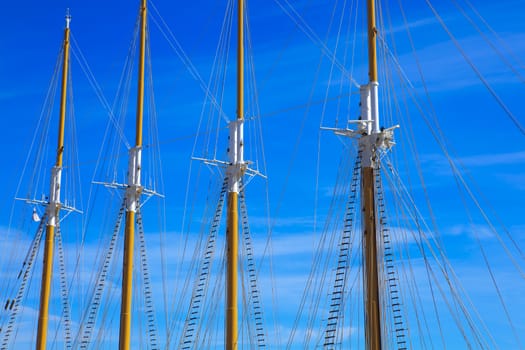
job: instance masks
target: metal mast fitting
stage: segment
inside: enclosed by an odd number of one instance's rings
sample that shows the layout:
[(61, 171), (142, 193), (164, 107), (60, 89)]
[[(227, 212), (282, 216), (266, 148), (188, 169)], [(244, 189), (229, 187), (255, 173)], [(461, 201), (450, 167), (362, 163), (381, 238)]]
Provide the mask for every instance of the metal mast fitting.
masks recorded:
[(46, 209), (48, 219), (46, 229), (41, 287), (36, 350), (42, 350), (46, 348), (47, 340), (48, 317), (49, 309), (49, 302), (51, 291), (51, 281), (52, 275), (55, 228), (58, 223), (59, 213), (61, 207), (60, 198), (62, 166), (64, 147), (64, 137), (66, 110), (67, 92), (67, 80), (69, 69), (69, 51), (70, 43), (69, 41), (70, 31), (69, 27), (71, 18), (67, 9), (66, 18), (66, 26), (64, 30), (62, 78), (61, 89), (60, 112), (58, 130), (57, 154), (55, 166), (51, 170), (50, 190), (49, 199)]
[(65, 15), (66, 23), (66, 29), (69, 29), (71, 20), (70, 10), (68, 7), (66, 10), (66, 17)]
[(126, 189), (126, 210), (125, 235), (123, 261), (123, 271), (120, 320), (119, 345), (119, 350), (130, 350), (132, 293), (133, 261), (136, 211), (137, 211), (142, 190), (141, 181), (142, 131), (143, 124), (144, 92), (145, 51), (146, 39), (147, 9), (146, 0), (142, 0), (140, 15), (141, 20), (140, 35), (140, 47), (138, 71), (137, 103), (136, 118), (136, 138), (135, 147), (130, 149), (129, 153), (128, 174), (128, 181)]
[(142, 189), (141, 183), (142, 155), (142, 146), (137, 146), (129, 149), (128, 174), (126, 193), (126, 208), (128, 212), (136, 212), (139, 206), (139, 200), (141, 195)]

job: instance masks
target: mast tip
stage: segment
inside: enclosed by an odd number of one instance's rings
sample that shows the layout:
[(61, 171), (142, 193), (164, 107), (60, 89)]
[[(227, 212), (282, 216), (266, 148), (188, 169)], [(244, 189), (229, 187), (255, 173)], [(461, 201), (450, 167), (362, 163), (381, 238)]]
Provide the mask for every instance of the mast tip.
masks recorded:
[(70, 25), (71, 19), (70, 10), (68, 7), (66, 10), (66, 17), (65, 15), (66, 23), (66, 28), (68, 28), (68, 30)]

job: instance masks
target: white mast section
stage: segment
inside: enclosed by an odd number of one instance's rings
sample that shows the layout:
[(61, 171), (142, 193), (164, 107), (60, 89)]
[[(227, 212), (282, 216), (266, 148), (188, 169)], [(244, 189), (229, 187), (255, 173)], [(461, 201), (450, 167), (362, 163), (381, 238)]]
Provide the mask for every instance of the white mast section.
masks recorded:
[(242, 176), (246, 167), (244, 160), (244, 119), (237, 119), (229, 123), (229, 138), (228, 149), (229, 165), (227, 171), (229, 185), (228, 186), (229, 192), (239, 193)]

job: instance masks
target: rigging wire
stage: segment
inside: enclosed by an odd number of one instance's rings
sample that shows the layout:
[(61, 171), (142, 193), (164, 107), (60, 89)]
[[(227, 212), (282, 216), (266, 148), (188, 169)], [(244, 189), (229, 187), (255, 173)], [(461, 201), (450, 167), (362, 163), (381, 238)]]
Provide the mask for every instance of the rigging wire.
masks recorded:
[(166, 22), (165, 21), (152, 1), (151, 3), (151, 7), (156, 15), (159, 17), (160, 23), (153, 15), (152, 18), (153, 22), (158, 26), (158, 28), (187, 69), (190, 74), (199, 82), (199, 86), (205, 94), (205, 99), (209, 99), (212, 104), (223, 118), (228, 122), (229, 119), (220, 106), (223, 105), (215, 99), (215, 95), (210, 92), (209, 87), (210, 85), (205, 82), (187, 54), (184, 50)]
[[(60, 287), (62, 302), (62, 313), (60, 321), (64, 323), (64, 348), (68, 349), (72, 349), (72, 337), (71, 322), (72, 324), (69, 296), (69, 290), (67, 284), (67, 276), (66, 271), (64, 250), (63, 246), (61, 228), (60, 230), (60, 224), (57, 228), (55, 239), (58, 249), (57, 248), (59, 267)], [(55, 334), (54, 342), (57, 342), (58, 331)], [(60, 324), (60, 322), (57, 326), (57, 330)]]
[[(130, 144), (126, 137), (122, 127), (119, 125), (118, 121), (113, 113), (114, 107), (111, 106), (105, 96), (101, 87), (95, 77), (84, 55), (75, 39), (74, 35), (71, 36), (73, 45), (72, 46), (73, 50), (72, 51), (73, 55), (77, 60), (81, 69), (88, 80), (90, 85), (96, 94), (97, 97), (104, 108), (111, 123), (126, 146), (127, 149), (131, 148)], [(119, 86), (121, 86), (124, 75), (124, 70), (121, 74)]]
[[(166, 217), (166, 211), (164, 197), (165, 185), (164, 181), (163, 168), (160, 146), (158, 120), (155, 98), (155, 91), (153, 81), (153, 69), (149, 30), (148, 26), (146, 38), (146, 58), (147, 72), (146, 83), (148, 90), (147, 98), (148, 112), (148, 117), (147, 140), (151, 146), (142, 148), (151, 151), (147, 153), (148, 172), (144, 175), (149, 175), (147, 180), (144, 176), (143, 182), (146, 188), (156, 194), (157, 200), (157, 218), (159, 241), (161, 260), (162, 292), (165, 320), (168, 320), (168, 312), (167, 269), (166, 253), (164, 245), (166, 233), (166, 229), (165, 220), (161, 219)], [(158, 338), (157, 330), (152, 334), (150, 330), (150, 344), (154, 343), (153, 338)], [(151, 282), (144, 277), (144, 290), (152, 289), (147, 285)], [(148, 315), (148, 329), (152, 329), (151, 320), (152, 316)], [(145, 302), (147, 307), (152, 308), (151, 302), (145, 297)], [(146, 259), (143, 256), (147, 251), (141, 252), (141, 258)], [(141, 204), (143, 206), (148, 199)]]
[[(271, 218), (269, 184), (268, 178), (263, 175), (264, 183), (264, 189), (266, 225), (266, 234), (265, 247), (260, 258), (258, 266), (256, 268), (254, 260), (248, 253), (248, 265), (252, 261), (255, 271), (252, 272), (250, 266), (247, 267), (250, 278), (250, 290), (252, 294), (254, 311), (254, 317), (258, 347), (264, 347), (265, 342), (264, 338), (268, 338), (267, 331), (263, 324), (267, 323), (261, 316), (264, 310), (260, 305), (261, 301), (260, 292), (253, 283), (257, 284), (257, 280), (262, 270), (266, 260), (268, 260), (269, 279), (270, 279), (272, 307), (271, 308), (274, 328), (273, 345), (281, 348), (281, 331), (278, 325), (278, 316), (279, 308), (278, 299), (276, 293), (276, 281), (274, 272), (272, 236), (270, 232)], [(267, 174), (267, 166), (261, 114), (260, 101), (255, 73), (254, 51), (251, 26), (250, 21), (250, 11), (248, 7), (248, 3), (245, 3), (245, 41), (248, 71), (247, 88), (246, 88), (248, 96), (247, 111), (245, 118), (246, 126), (245, 131), (252, 136), (249, 150), (255, 149), (251, 158), (251, 168), (260, 174)], [(250, 228), (247, 216), (247, 209), (244, 196), (245, 194), (244, 188), (252, 180), (248, 178), (248, 181), (243, 181), (241, 196), (241, 212), (244, 205), (245, 221), (243, 229), (245, 236), (245, 241), (247, 250), (251, 245)], [(255, 310), (256, 306), (260, 308), (260, 311)], [(260, 333), (264, 330), (264, 336)], [(254, 117), (249, 117), (251, 113)]]
[[(408, 145), (412, 147), (412, 152), (418, 172), (424, 193), (427, 198), (428, 209), (432, 220), (435, 226), (435, 217), (432, 211), (428, 197), (428, 195), (420, 165), (418, 154), (415, 147), (415, 136), (411, 122), (401, 122), (410, 133), (411, 137), (406, 138)], [(430, 281), (430, 276), (428, 275), (429, 288), (432, 298), (436, 319), (442, 340), (442, 344), (446, 349), (446, 345), (442, 331), (440, 317), (438, 312), (434, 293), (434, 289)], [(410, 289), (412, 301), (414, 305), (422, 305), (417, 285)], [(408, 246), (407, 244), (405, 247), (409, 267), (412, 280), (415, 280), (410, 256)], [(395, 113), (401, 117), (404, 115), (401, 110), (398, 100), (394, 94), (394, 104), (396, 111)], [(414, 308), (419, 334), (425, 334), (422, 330), (417, 308)], [(430, 334), (427, 318), (423, 312), (422, 315), (426, 330), (426, 334)], [(402, 148), (405, 162), (407, 165), (411, 163), (408, 159), (404, 145)], [(413, 188), (411, 183), (410, 172), (406, 170), (410, 190)], [(406, 98), (404, 100), (405, 108), (404, 113), (408, 116), (410, 116), (407, 106)], [(399, 218), (407, 216), (401, 213), (398, 213), (398, 226), (401, 227), (401, 223), (399, 222)], [(424, 349), (428, 347), (423, 343), (423, 338), (420, 338), (421, 345)], [(438, 234), (438, 229), (434, 226), (434, 233)], [(399, 212), (400, 210), (399, 206), (395, 206), (397, 211)], [(419, 222), (414, 223), (419, 227)], [(404, 280), (410, 280), (407, 276)], [(434, 346), (431, 341), (430, 346)], [(418, 298), (419, 302), (414, 301)], [(437, 239), (440, 239), (439, 234)]]
[(501, 50), (497, 47), (495, 45), (480, 28), (474, 21), (466, 12), (464, 8), (455, 0), (451, 0), (452, 2), (463, 16), (471, 25), (478, 33), (492, 50), (496, 53), (501, 60), (516, 76), (522, 83), (525, 83), (525, 78), (512, 63), (507, 58)]
[[(241, 278), (243, 285), (243, 299), (246, 300), (243, 312), (246, 316), (245, 325), (246, 323), (249, 333), (253, 334), (251, 344), (257, 344), (257, 349), (262, 349), (266, 348), (266, 340), (268, 336), (265, 324), (264, 309), (262, 305), (260, 286), (257, 268), (254, 256), (254, 251), (249, 222), (244, 189), (240, 196), (240, 207), (242, 226), (242, 257), (244, 261), (240, 263), (242, 274), (245, 270), (249, 273)], [(255, 333), (253, 333), (249, 317), (250, 311), (251, 309), (251, 313), (255, 327)], [(277, 337), (275, 344), (280, 345), (279, 339)], [(248, 288), (244, 288), (246, 279), (248, 283)], [(273, 285), (276, 281), (272, 281), (272, 291)], [(275, 298), (272, 295), (272, 300)]]
[[(304, 126), (310, 111), (311, 104), (315, 91), (315, 87), (320, 75), (322, 62), (323, 62), (323, 55), (320, 55), (319, 61), (316, 72), (313, 85), (310, 93), (309, 104), (305, 111), (301, 124), (296, 142), (285, 180), (285, 184), (281, 193), (281, 197), (277, 203), (281, 203), (287, 183), (291, 173), (293, 162), (297, 154), (299, 144)], [(325, 238), (322, 235), (319, 243), (319, 247), (315, 256), (312, 270), (308, 279), (305, 290), (301, 299), (299, 309), (287, 342), (286, 348), (290, 349), (294, 340), (304, 307), (307, 300), (307, 291), (312, 283), (314, 283), (313, 278), (313, 274), (318, 262), (321, 258), (320, 251), (321, 247), (324, 243)], [(334, 6), (330, 22), (330, 28), (334, 20), (336, 6)], [(307, 345), (311, 335), (310, 331), (306, 336), (305, 341)], [(312, 329), (311, 324), (314, 319), (314, 315), (312, 315), (309, 320), (311, 326), (306, 329)], [(273, 217), (277, 217), (280, 208), (279, 204)], [(333, 64), (337, 61), (334, 57), (331, 64)], [(328, 30), (326, 40), (327, 42), (330, 30)], [(317, 218), (314, 221), (314, 227), (316, 224)], [(275, 223), (275, 221), (272, 225), (272, 230)], [(318, 298), (316, 303), (320, 302)], [(297, 21), (296, 25), (300, 25)], [(326, 105), (325, 101), (322, 105)], [(320, 152), (319, 147), (317, 152)]]
[[(416, 95), (412, 92), (413, 86), (409, 80), (406, 80), (410, 89), (406, 89), (419, 112), (429, 129), (431, 133), (447, 160), (453, 173), (459, 176), (461, 182), (480, 211), (485, 220), (490, 226), (492, 231), (496, 233), (496, 236), (504, 248), (507, 254), (520, 274), (525, 277), (523, 270), (519, 266), (509, 249), (496, 232), (497, 231), (490, 222), (488, 216), (482, 208), (478, 200), (468, 185), (460, 170), (461, 163), (456, 164), (451, 155), (449, 149), (446, 144), (443, 133), (433, 112), (436, 125), (435, 129), (431, 124), (422, 107), (418, 102)], [(401, 77), (406, 77), (396, 59), (394, 60), (396, 68), (400, 74)], [(510, 240), (517, 249), (516, 249), (521, 255), (521, 250), (517, 245), (516, 241), (510, 237)], [(508, 230), (504, 231), (510, 236)], [(430, 100), (428, 93), (426, 97)]]
[[(452, 308), (445, 296), (444, 291), (440, 284), (434, 271), (431, 267), (428, 261), (424, 246), (428, 248), (430, 255), (434, 258), (435, 264), (443, 275), (455, 303), (460, 309), (470, 328), (476, 337), (475, 341), (484, 348), (485, 348), (480, 334), (486, 334), (495, 346), (496, 342), (468, 295), (465, 291), (449, 260), (445, 256), (443, 251), (437, 243), (432, 235), (427, 235), (427, 232), (432, 232), (428, 228), (412, 197), (397, 172), (391, 164), (387, 163), (388, 172), (384, 172), (392, 185), (391, 188), (395, 193), (401, 204), (407, 208), (411, 208), (411, 210), (407, 210), (407, 215), (420, 217), (417, 221), (425, 225), (425, 230), (420, 225), (417, 231), (421, 237), (413, 236), (424, 259), (427, 269), (439, 290), (457, 325), (459, 330), (463, 333), (463, 337), (467, 342), (467, 337), (465, 332), (459, 321), (459, 315), (452, 313)], [(473, 313), (477, 318), (476, 323), (479, 323), (483, 329), (482, 333), (477, 328), (471, 314), (467, 311), (471, 309)], [(411, 218), (415, 222), (416, 218)]]
[(149, 267), (147, 253), (142, 213), (139, 209), (137, 217), (136, 224), (138, 228), (139, 238), (139, 244), (138, 248), (140, 257), (140, 276), (142, 280), (142, 294), (144, 301), (144, 305), (147, 321), (147, 332), (149, 341), (148, 348), (155, 350), (160, 349), (158, 342), (159, 338), (154, 306), (153, 293)]
[(480, 13), (473, 5), (471, 1), (467, 0), (463, 0), (467, 5), (472, 12), (476, 15), (485, 26), (496, 39), (500, 46), (505, 49), (507, 54), (515, 60), (521, 69), (525, 69), (525, 65), (518, 55), (514, 51), (511, 47), (508, 46), (505, 42), (500, 36)]
[[(393, 116), (397, 113), (403, 121), (403, 114), (400, 109), (398, 99), (395, 93), (387, 93), (390, 91), (394, 92), (395, 89), (391, 67), (386, 58), (390, 58), (397, 67), (400, 67), (397, 52), (396, 42), (393, 33), (390, 12), (390, 7), (386, 5), (386, 14), (389, 22), (392, 39), (393, 51), (390, 51), (385, 38), (378, 34), (381, 52), (384, 63), (384, 80), (388, 86), (382, 90), (387, 92), (385, 94), (389, 104), (388, 111), (382, 115), (390, 116), (390, 125), (394, 125)], [(434, 231), (440, 240), (439, 233), (428, 195), (420, 164), (418, 153), (415, 147), (416, 139), (411, 122), (400, 122), (411, 133), (411, 137), (407, 138), (408, 145), (412, 147), (412, 151), (421, 184), (427, 201), (427, 205), (434, 227)], [(440, 316), (438, 311), (434, 292), (434, 288), (430, 282), (430, 277), (427, 271), (428, 284), (432, 299), (432, 304), (442, 342), (443, 349), (446, 349), (446, 343), (443, 335)], [(403, 10), (401, 1), (399, 0), (399, 6), (403, 15), (406, 33), (410, 40), (420, 76), (425, 88), (430, 106), (431, 104), (425, 82), (413, 44), (411, 34)], [(421, 298), (416, 285), (414, 289), (410, 289), (411, 295), (414, 305), (418, 305), (415, 299), (419, 299), (419, 305), (421, 305)], [(424, 334), (420, 320), (418, 309), (416, 306), (414, 309), (419, 334)], [(382, 29), (378, 33), (388, 33), (384, 21), (383, 9), (380, 9), (380, 21)], [(421, 314), (425, 328), (426, 334), (430, 334), (427, 318), (423, 310)], [(404, 101), (406, 117), (410, 116), (408, 104), (403, 90), (401, 95), (405, 97)], [(401, 79), (409, 82), (407, 77), (402, 69), (397, 69), (400, 73)], [(407, 159), (405, 147), (403, 147), (405, 160), (406, 165), (411, 164)], [(409, 341), (413, 348), (410, 327), (408, 327)], [(406, 171), (410, 188), (412, 189), (411, 185), (410, 172)], [(420, 337), (421, 345), (423, 348), (427, 348), (424, 342), (424, 337)], [(408, 259), (410, 270), (414, 277), (410, 258)], [(435, 348), (431, 338), (429, 339), (431, 348)], [(406, 318), (408, 324), (410, 319)], [(406, 250), (408, 253), (408, 246)], [(403, 299), (405, 299), (402, 292)]]
[[(193, 161), (190, 161), (188, 169), (184, 202), (181, 225), (181, 232), (190, 232), (191, 219), (194, 207), (195, 199), (197, 195), (197, 188), (193, 192), (194, 196), (190, 203), (190, 189), (192, 177), (191, 176), (193, 172)], [(196, 154), (200, 131), (203, 123), (206, 107), (206, 103), (203, 103), (197, 128), (197, 132), (195, 135), (191, 153), (192, 159)], [(212, 68), (207, 86), (211, 86), (216, 69), (216, 66), (219, 54), (220, 45), (218, 45), (216, 51)], [(223, 22), (223, 28), (228, 21), (227, 19), (229, 15), (231, 17), (233, 4), (232, 1), (228, 1)], [(181, 240), (184, 236), (184, 242), (180, 244), (183, 246), (182, 255), (182, 260), (186, 255), (186, 251), (188, 242), (189, 234), (185, 235), (181, 235)], [(202, 167), (198, 167), (196, 178), (196, 183), (200, 182), (199, 181)], [(182, 264), (180, 264), (180, 268), (178, 269), (177, 276), (182, 275)], [(168, 345), (172, 335), (168, 332)], [(220, 37), (223, 38), (223, 31), (221, 31)], [(189, 215), (187, 208), (190, 208)], [(205, 133), (209, 133), (208, 129)]]
[[(58, 88), (59, 75), (64, 53), (64, 48), (62, 44), (54, 69), (54, 72), (44, 100), (43, 106), (17, 187), (16, 196), (18, 196), (21, 188), (27, 179), (25, 175), (30, 163), (32, 171), (29, 177), (27, 194), (23, 201), (30, 203), (47, 205), (48, 198), (43, 196), (40, 200), (36, 194), (48, 192), (44, 188), (48, 183), (49, 171), (44, 169), (44, 165), (48, 164), (50, 143), (49, 138), (51, 117)], [(72, 84), (72, 74), (70, 69), (67, 76), (63, 78), (68, 80), (68, 106), (66, 122), (67, 134), (67, 148), (62, 185), (63, 198), (62, 203), (65, 210), (77, 205), (77, 196), (82, 207), (82, 195), (75, 194), (79, 191), (80, 174), (74, 169), (78, 169), (78, 148), (76, 144), (76, 125), (75, 121)], [(59, 329), (63, 327), (64, 335), (64, 346), (69, 349), (71, 340), (71, 315), (68, 297), (69, 291), (67, 285), (67, 276), (64, 269), (65, 259), (60, 232), (56, 231), (57, 237), (60, 279), (60, 286), (62, 298), (62, 313), (55, 323), (55, 335), (52, 341), (56, 345)], [(29, 283), (23, 280), (20, 286), (22, 293), (17, 296), (10, 305), (12, 311), (16, 306), (16, 314), (21, 309), (13, 302), (20, 304), (29, 300), (34, 300), (32, 295), (23, 289), (29, 288)], [(9, 258), (7, 262), (10, 266), (16, 260), (15, 256), (20, 250), (19, 246), (26, 240), (20, 238), (21, 231), (16, 234), (18, 238), (14, 239), (14, 245), (10, 247)], [(35, 221), (40, 221), (39, 230), (47, 224), (45, 212), (43, 218), (38, 218), (38, 212), (34, 206), (33, 211), (37, 215)], [(14, 203), (10, 214), (8, 234), (11, 233), (15, 207)], [(7, 281), (7, 290), (15, 288), (11, 281)], [(32, 265), (27, 256), (23, 263), (23, 269), (28, 263)], [(37, 259), (38, 249), (37, 249), (31, 259)], [(9, 344), (9, 337), (7, 333), (4, 339)], [(13, 282), (18, 285), (17, 280), (22, 276), (20, 275)], [(43, 234), (37, 231), (35, 238)], [(30, 273), (29, 266), (24, 273)], [(59, 222), (71, 213), (69, 212)], [(32, 323), (34, 328), (36, 323)], [(11, 328), (15, 325), (7, 327)]]
[[(123, 143), (126, 149), (130, 149), (130, 145), (123, 133), (123, 127), (126, 113), (127, 99), (129, 95), (131, 80), (131, 73), (133, 69), (134, 53), (136, 50), (140, 19), (138, 14), (135, 24), (133, 35), (131, 39), (127, 55), (122, 69), (115, 99), (111, 108), (107, 107), (109, 103), (103, 103), (109, 111), (109, 120), (104, 132), (102, 144), (94, 167), (92, 179), (88, 195), (87, 208), (88, 215), (85, 220), (85, 228), (82, 234), (81, 245), (81, 250), (85, 253), (86, 245), (88, 241), (87, 228), (91, 227), (96, 207), (97, 199), (99, 195), (99, 186), (93, 185), (98, 176), (103, 175), (105, 179), (116, 180), (118, 158), (114, 157), (108, 157), (109, 162), (105, 162), (107, 154), (115, 154), (119, 144)], [(109, 230), (114, 231), (114, 224), (109, 224), (110, 219), (107, 211), (100, 225), (100, 230), (101, 234)], [(106, 249), (105, 243), (109, 243), (104, 239), (99, 239), (96, 251), (96, 262)], [(123, 200), (122, 195), (118, 190), (109, 189), (110, 198), (116, 198), (119, 202)], [(99, 271), (93, 270), (89, 279), (91, 281), (90, 285), (97, 287), (96, 283), (98, 280)], [(87, 344), (78, 338), (85, 335), (85, 331), (81, 327), (75, 341), (77, 344), (81, 343), (83, 348), (87, 348)], [(97, 338), (96, 343), (100, 343), (107, 329), (100, 327)], [(104, 324), (107, 314), (111, 311), (105, 310), (103, 315), (99, 319), (100, 325)], [(83, 317), (87, 317), (87, 312), (93, 306), (86, 304)], [(87, 331), (87, 337), (91, 337), (91, 330), (92, 324)], [(118, 137), (112, 141), (114, 135), (113, 131), (117, 132)], [(82, 261), (75, 266), (76, 271), (84, 261)], [(96, 317), (98, 306), (92, 317)], [(104, 293), (103, 282), (102, 289), (99, 293)], [(87, 301), (93, 301), (91, 296)], [(92, 83), (95, 87), (99, 85)], [(111, 292), (107, 292), (109, 297)], [(87, 63), (84, 66), (88, 67)]]
[[(108, 276), (111, 276), (110, 272), (111, 262), (117, 259), (113, 259), (116, 249), (120, 228), (124, 217), (125, 201), (122, 201), (122, 204), (118, 213), (113, 232), (101, 265), (98, 269), (98, 273), (96, 277), (96, 283), (90, 283), (95, 285), (95, 287), (88, 299), (87, 308), (82, 315), (79, 330), (75, 339), (73, 348), (87, 349), (91, 341), (92, 334), (95, 329), (97, 315), (99, 309), (102, 305), (103, 294)], [(101, 330), (105, 328), (100, 327)]]
[[(227, 62), (226, 49), (229, 45), (231, 36), (229, 28), (232, 26), (233, 2), (229, 1), (226, 7), (220, 35), (219, 43), (217, 47), (211, 74), (210, 75), (208, 86), (213, 88), (214, 94), (219, 91), (223, 91), (224, 79), (219, 77), (225, 76), (225, 70), (221, 67), (225, 66), (219, 62)], [(182, 221), (181, 232), (188, 232), (180, 237), (185, 237), (183, 245), (182, 259), (186, 257), (186, 252), (195, 204), (195, 199), (197, 198), (198, 188), (193, 191), (193, 197), (190, 202), (190, 187), (192, 183), (193, 162), (190, 162), (187, 180)], [(205, 100), (202, 106), (198, 127), (192, 150), (192, 157), (196, 155), (199, 135), (204, 135), (208, 142), (204, 141), (208, 146), (210, 138), (206, 137), (212, 135), (212, 131), (210, 125), (214, 111), (219, 111), (222, 109), (217, 109), (212, 105), (208, 107)], [(202, 133), (200, 131), (205, 121), (204, 119), (209, 107), (206, 131)], [(180, 298), (176, 310), (175, 315), (181, 315), (180, 311), (182, 306)], [(201, 176), (201, 171), (202, 167), (198, 167), (196, 179), (197, 184)], [(184, 285), (188, 286), (190, 275), (187, 274)], [(224, 91), (220, 95), (219, 105), (222, 105), (222, 100), (224, 96)], [(171, 323), (171, 330), (175, 325), (175, 316)], [(177, 274), (182, 275), (182, 263)], [(206, 97), (215, 99), (215, 98), (211, 94)], [(208, 151), (204, 151), (204, 156), (209, 155)], [(217, 134), (220, 130), (216, 130), (215, 138), (218, 138)], [(202, 226), (200, 233), (202, 235), (204, 231)], [(193, 271), (195, 267), (191, 267), (188, 271)], [(170, 331), (168, 338), (171, 339), (172, 335)], [(216, 150), (211, 153), (216, 155)], [(209, 185), (212, 185), (210, 180)], [(186, 288), (181, 290), (188, 290)], [(196, 254), (197, 250), (193, 253)]]
[(507, 306), (502, 296), (501, 291), (496, 281), (493, 269), (492, 268), (489, 263), (486, 251), (481, 243), (480, 236), (477, 229), (475, 227), (473, 219), (471, 214), (468, 208), (465, 197), (461, 191), (461, 183), (456, 179), (456, 185), (462, 201), (467, 213), (471, 228), (471, 231), (474, 235), (477, 244), (479, 248), (483, 258), (485, 265), (490, 276), (491, 281), (498, 296), (499, 301), (501, 305), (511, 329), (516, 340), (516, 342), (520, 349), (524, 348), (523, 347), (511, 317)]
[(488, 91), (511, 120), (518, 130), (525, 136), (525, 128), (504, 102), (501, 98), (492, 87), (473, 62), (463, 49), (442, 18), (434, 7), (429, 0), (424, 0), (433, 13), (434, 15), (448, 35), (460, 53), (471, 68), (478, 78), (483, 84)]
[[(2, 344), (2, 349), (7, 348), (11, 341), (11, 336), (14, 330), (16, 320), (17, 320), (20, 308), (23, 308), (22, 301), (27, 293), (28, 284), (31, 282), (33, 269), (42, 240), (45, 229), (45, 224), (46, 220), (41, 220), (39, 227), (33, 240), (27, 252), (26, 258), (22, 267), (18, 275), (18, 279), (22, 278), (19, 286), (16, 292), (16, 296), (12, 299), (8, 299), (4, 308), (4, 309), (8, 308), (11, 313), (10, 313), (7, 325), (2, 324), (3, 333)], [(16, 341), (17, 332), (15, 332), (14, 336)]]
[(308, 24), (294, 7), (288, 0), (284, 0), (284, 4), (279, 0), (273, 0), (283, 11), (312, 42), (321, 49), (322, 53), (332, 60), (337, 67), (356, 88), (360, 86), (350, 73), (346, 71), (344, 65), (339, 62), (335, 56), (335, 54), (327, 47), (326, 42), (322, 40)]
[[(464, 309), (461, 305), (459, 305), (461, 310), (460, 312), (464, 313), (466, 318), (467, 318), (467, 323), (471, 329), (473, 333), (474, 338), (474, 342), (483, 347), (486, 347), (486, 342), (484, 345), (484, 341), (480, 339), (480, 332), (475, 328), (477, 327), (473, 327), (473, 323), (470, 320), (470, 316), (466, 315)], [(392, 62), (393, 60), (395, 66), (397, 65), (396, 70), (397, 68), (398, 72), (402, 72), (401, 77), (402, 75), (402, 80), (406, 80), (410, 86), (411, 85), (412, 85), (400, 67), (400, 66), (396, 57), (397, 55), (392, 52), (388, 50), (388, 47), (384, 38), (379, 39), (381, 40), (385, 43), (384, 48), (386, 52), (386, 53), (385, 57), (389, 54)], [(437, 138), (438, 144), (440, 144), (442, 148), (443, 146), (443, 142), (438, 139)], [(447, 265), (443, 265), (445, 266), (445, 270), (448, 270), (448, 263)], [(457, 303), (457, 298), (458, 297), (454, 296), (455, 303)], [(384, 114), (391, 115), (393, 114), (388, 112)], [(433, 219), (434, 221), (435, 219), (434, 215), (431, 215)], [(436, 304), (436, 302), (434, 298), (434, 307)], [(495, 344), (493, 339), (489, 340), (492, 341), (494, 345)], [(436, 315), (439, 320), (439, 316), (436, 312)], [(442, 336), (443, 343), (445, 344), (444, 339)], [(441, 239), (440, 236), (437, 236), (438, 239)], [(491, 338), (491, 336), (489, 333), (488, 337)], [(439, 257), (439, 259), (443, 259), (443, 257)], [(433, 271), (430, 275), (434, 275)], [(414, 99), (414, 96), (411, 96), (412, 99)], [(389, 109), (392, 109), (392, 106), (390, 106)], [(391, 96), (394, 98), (395, 100), (395, 96)], [(398, 109), (399, 111), (399, 107), (395, 107)], [(453, 295), (457, 293), (453, 292)], [(436, 306), (434, 310), (437, 310)], [(440, 333), (442, 334), (442, 332), (440, 329)], [(433, 130), (432, 126), (430, 129)], [(434, 134), (435, 130), (435, 128), (433, 132)], [(429, 207), (430, 209), (431, 211), (431, 207)], [(426, 264), (428, 265), (428, 261)], [(434, 278), (435, 280), (435, 277), (431, 277)], [(458, 320), (460, 319), (455, 318)], [(420, 108), (420, 106), (417, 107)], [(520, 251), (519, 248), (518, 251)], [(440, 292), (443, 293), (443, 291)], [(426, 192), (426, 187), (425, 190)], [(293, 329), (292, 332), (293, 334)]]
[[(40, 186), (35, 186), (39, 181), (35, 181), (43, 172), (43, 158), (42, 154), (46, 148), (48, 131), (59, 79), (59, 75), (63, 52), (62, 47), (57, 58), (52, 76), (39, 117), (31, 143), (23, 166), (22, 173), (19, 179), (15, 193), (15, 197), (20, 196), (20, 192), (24, 182), (26, 171), (31, 168), (32, 172), (29, 176), (30, 178), (28, 189), (26, 195), (26, 199), (36, 199), (39, 192), (44, 194), (44, 189)], [(9, 267), (14, 265), (17, 258), (17, 253), (26, 247), (20, 248), (21, 244), (25, 241), (22, 237), (22, 231), (12, 229), (15, 215), (15, 205), (16, 201), (13, 201), (9, 217), (8, 236), (14, 235), (12, 240), (14, 243), (8, 254), (9, 258), (4, 262), (3, 271), (10, 271)], [(12, 294), (15, 287), (16, 281), (9, 279), (5, 287), (5, 291), (9, 291), (8, 295)], [(34, 164), (30, 165), (31, 161)]]
[[(158, 140), (157, 141), (153, 141), (152, 140), (151, 145), (159, 145), (160, 143)], [(218, 148), (218, 141), (216, 141), (215, 144), (215, 150), (219, 149)], [(220, 134), (219, 133), (219, 127), (217, 127), (216, 130), (216, 135)], [(308, 108), (312, 106), (312, 104), (310, 101), (309, 103), (306, 107)], [(255, 119), (260, 122), (262, 115)], [(397, 54), (393, 53), (391, 53), (392, 57), (397, 57)], [(257, 155), (256, 157), (255, 155), (255, 159), (258, 159)], [(216, 140), (218, 140), (218, 136), (217, 135)], [(317, 191), (317, 184), (316, 186), (316, 193)], [(256, 99), (259, 99), (257, 98), (259, 97), (255, 96)], [(345, 62), (341, 63), (344, 64), (345, 64)], [(387, 49), (388, 48), (384, 49), (387, 50)], [(432, 217), (434, 217), (433, 214)], [(221, 104), (222, 106), (222, 101)], [(189, 184), (189, 179), (188, 182)], [(183, 226), (185, 226), (184, 224)], [(334, 54), (335, 56), (335, 53)], [(325, 100), (326, 102), (326, 99)], [(306, 117), (305, 118), (306, 120)], [(218, 126), (218, 123), (217, 124)], [(211, 133), (211, 130), (210, 131)], [(448, 155), (447, 156), (448, 158)], [(264, 160), (264, 157), (263, 158)], [(426, 188), (425, 189), (426, 191)], [(185, 209), (186, 211), (186, 208)], [(435, 302), (434, 303), (435, 305)]]

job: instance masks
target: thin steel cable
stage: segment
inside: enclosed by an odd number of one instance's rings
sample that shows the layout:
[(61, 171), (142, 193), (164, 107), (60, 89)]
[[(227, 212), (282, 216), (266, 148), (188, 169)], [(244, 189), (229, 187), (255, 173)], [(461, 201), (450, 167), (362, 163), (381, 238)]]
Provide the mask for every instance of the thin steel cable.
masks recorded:
[(463, 49), (442, 18), (434, 7), (429, 0), (424, 0), (434, 15), (448, 35), (456, 47), (467, 63), (471, 68), (478, 78), (483, 84), (488, 91), (496, 101), (519, 131), (525, 136), (525, 129), (518, 119), (504, 102), (501, 98), (492, 87), (473, 62)]

